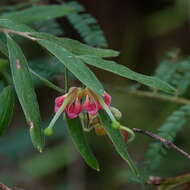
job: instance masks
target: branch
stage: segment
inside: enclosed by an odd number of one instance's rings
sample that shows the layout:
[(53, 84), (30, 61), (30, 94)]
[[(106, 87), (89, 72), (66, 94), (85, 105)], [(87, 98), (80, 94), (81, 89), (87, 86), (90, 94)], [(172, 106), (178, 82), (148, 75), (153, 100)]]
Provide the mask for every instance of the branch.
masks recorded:
[(22, 36), (23, 37), (27, 38), (34, 41), (37, 39), (29, 35), (31, 34), (28, 32), (21, 32), (8, 29), (2, 28), (0, 28), (0, 32), (3, 32), (9, 34), (7, 33), (11, 33)]
[(130, 93), (138, 96), (142, 96), (151, 98), (160, 99), (166, 101), (168, 101), (180, 104), (190, 104), (190, 100), (188, 99), (187, 99), (180, 97), (168, 95), (163, 94), (154, 92), (144, 91), (140, 90), (136, 90), (134, 91), (130, 91)]
[(143, 134), (153, 138), (154, 139), (162, 143), (168, 147), (168, 148), (172, 148), (183, 155), (184, 156), (188, 159), (190, 160), (190, 154), (189, 154), (180, 148), (175, 145), (175, 144), (170, 141), (159, 136), (151, 132), (144, 130), (136, 128), (133, 128), (133, 130), (134, 132)]

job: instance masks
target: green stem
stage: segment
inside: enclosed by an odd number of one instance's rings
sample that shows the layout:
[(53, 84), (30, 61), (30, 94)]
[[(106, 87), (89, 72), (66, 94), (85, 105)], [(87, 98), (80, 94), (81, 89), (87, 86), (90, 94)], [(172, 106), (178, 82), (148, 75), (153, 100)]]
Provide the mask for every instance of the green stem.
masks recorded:
[(37, 78), (42, 81), (45, 85), (61, 93), (65, 92), (63, 91), (65, 90), (61, 88), (53, 84), (53, 83), (46, 79), (41, 76), (31, 69), (29, 69), (30, 73), (31, 73)]

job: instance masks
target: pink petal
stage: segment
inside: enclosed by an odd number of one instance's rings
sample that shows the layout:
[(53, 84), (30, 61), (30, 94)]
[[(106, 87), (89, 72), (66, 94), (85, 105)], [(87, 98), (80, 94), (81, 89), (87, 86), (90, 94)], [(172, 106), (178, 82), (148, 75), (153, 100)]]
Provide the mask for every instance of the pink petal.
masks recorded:
[(83, 105), (83, 109), (87, 111), (90, 115), (94, 115), (98, 112), (99, 108), (99, 104), (98, 101), (94, 100), (93, 98), (89, 98), (88, 94), (86, 97), (86, 99)]
[(104, 92), (104, 95), (103, 95), (105, 103), (106, 103), (106, 105), (110, 106), (111, 102), (111, 96), (106, 92)]
[[(109, 107), (110, 107), (111, 101), (111, 96), (106, 92), (104, 92), (103, 96), (105, 104)], [(99, 109), (103, 109), (102, 105), (99, 103), (98, 102)]]
[(65, 99), (67, 96), (67, 94), (65, 94), (65, 95), (57, 97), (55, 100), (55, 104), (54, 111), (57, 112), (63, 103)]
[(66, 109), (67, 114), (69, 118), (75, 118), (79, 115), (82, 110), (82, 106), (79, 100), (77, 99), (79, 98), (76, 99), (69, 105), (68, 106)]

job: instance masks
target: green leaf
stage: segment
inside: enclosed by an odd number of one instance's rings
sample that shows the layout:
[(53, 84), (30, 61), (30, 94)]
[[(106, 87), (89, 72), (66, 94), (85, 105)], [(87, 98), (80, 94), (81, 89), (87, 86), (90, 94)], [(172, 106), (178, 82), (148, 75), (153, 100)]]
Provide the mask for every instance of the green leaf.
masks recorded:
[(30, 68), (29, 70), (32, 75), (33, 73), (33, 77), (34, 76), (42, 82), (43, 82), (43, 84), (50, 88), (51, 88), (59, 92), (60, 93), (64, 93), (64, 89), (61, 88), (52, 83), (52, 82), (41, 76), (33, 70)]
[(64, 5), (48, 5), (44, 6), (37, 6), (26, 9), (25, 10), (17, 11), (5, 14), (0, 17), (2, 19), (9, 19), (13, 21), (15, 21), (19, 23), (27, 23), (27, 24), (40, 21), (52, 19), (57, 17), (61, 17), (66, 15), (72, 12), (74, 12), (74, 9), (68, 6)]
[(28, 67), (27, 61), (22, 51), (18, 45), (8, 36), (7, 37), (7, 44), (11, 69), (13, 81), (17, 95), (25, 115), (27, 121), (30, 126), (30, 133), (32, 141), (35, 147), (40, 151), (42, 151), (44, 143), (44, 140), (42, 135), (42, 131), (40, 126), (41, 124), (41, 120), (38, 102), (37, 103), (37, 98), (34, 89), (32, 79), (29, 72)]
[(50, 41), (41, 39), (43, 40), (38, 40), (39, 44), (46, 48), (49, 51), (62, 63), (63, 63), (68, 70), (74, 74), (76, 78), (77, 78), (89, 88), (96, 92), (97, 94), (102, 95), (104, 91), (102, 84), (99, 81), (94, 74), (83, 62), (78, 59), (71, 53), (55, 42)]
[(67, 123), (70, 134), (71, 135), (74, 142), (74, 143), (82, 156), (88, 165), (92, 168), (98, 171), (99, 171), (99, 165), (88, 144), (84, 135), (84, 134), (81, 123), (79, 118), (72, 119), (68, 118), (66, 118)]
[(34, 30), (26, 25), (24, 24), (20, 24), (8, 19), (0, 19), (0, 25), (1, 27), (16, 31), (23, 32), (34, 32)]
[(73, 40), (68, 38), (64, 38), (56, 37), (52, 35), (44, 33), (41, 33), (36, 32), (32, 33), (33, 36), (38, 38), (48, 40), (54, 42), (55, 42), (61, 46), (74, 54), (79, 55), (90, 55), (100, 57), (115, 57), (119, 55), (119, 52), (118, 52), (114, 50), (107, 49), (95, 48), (82, 43), (76, 40)]
[[(7, 57), (8, 57), (8, 53), (6, 43), (4, 40), (5, 35), (3, 33), (1, 34), (0, 35), (0, 52)], [(6, 38), (5, 37), (5, 39), (6, 39)]]
[(0, 106), (1, 104), (0, 109), (0, 136), (1, 136), (10, 123), (11, 119), (12, 119), (14, 104), (14, 98), (13, 91), (11, 86), (8, 86), (7, 88), (6, 86), (0, 94)]
[(109, 137), (113, 143), (114, 146), (116, 150), (119, 154), (129, 165), (129, 166), (136, 176), (139, 176), (139, 174), (128, 152), (126, 148), (126, 145), (119, 130), (120, 129), (113, 128), (112, 126), (112, 122), (109, 117), (106, 113), (106, 112), (102, 110), (99, 113), (103, 128), (105, 129)]
[(112, 61), (103, 60), (103, 59), (97, 57), (85, 55), (86, 56), (80, 56), (80, 57), (84, 62), (88, 64), (104, 70), (106, 70), (121, 76), (129, 79), (137, 81), (141, 83), (150, 87), (162, 90), (166, 92), (171, 93), (175, 92), (175, 90), (172, 86), (165, 82), (157, 78), (141, 74), (137, 73), (122, 65), (120, 65)]

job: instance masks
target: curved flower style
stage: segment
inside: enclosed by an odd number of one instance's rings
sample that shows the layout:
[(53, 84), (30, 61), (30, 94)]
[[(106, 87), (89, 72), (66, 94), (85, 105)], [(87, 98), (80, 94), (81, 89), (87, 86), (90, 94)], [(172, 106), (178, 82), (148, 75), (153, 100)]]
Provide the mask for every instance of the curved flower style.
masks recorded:
[[(87, 88), (82, 90), (81, 88), (77, 88), (72, 88), (70, 93), (69, 92), (66, 94), (62, 96), (57, 97), (55, 100), (55, 105), (54, 109), (56, 113), (57, 112), (63, 103), (66, 98), (70, 95), (72, 95), (72, 97), (71, 101), (69, 101), (64, 111), (66, 112), (69, 118), (75, 118), (83, 111), (87, 111), (89, 115), (96, 115), (99, 110), (103, 108), (99, 101), (99, 99), (97, 95), (89, 89)], [(110, 107), (111, 101), (111, 96), (106, 92), (104, 92), (103, 97), (105, 104), (109, 107)], [(85, 98), (83, 105), (82, 104), (82, 99)], [(76, 89), (74, 90), (72, 91), (73, 90), (72, 89)]]

